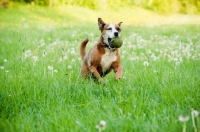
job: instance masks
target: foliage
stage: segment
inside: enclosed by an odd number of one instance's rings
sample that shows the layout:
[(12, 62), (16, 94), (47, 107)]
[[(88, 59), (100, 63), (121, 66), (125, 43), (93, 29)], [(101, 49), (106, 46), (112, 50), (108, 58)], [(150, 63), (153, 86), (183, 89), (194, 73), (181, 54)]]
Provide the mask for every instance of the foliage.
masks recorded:
[(73, 5), (87, 7), (93, 9), (98, 9), (115, 8), (113, 9), (118, 8), (122, 6), (130, 7), (137, 6), (143, 7), (157, 12), (164, 13), (181, 13), (192, 14), (199, 13), (200, 11), (200, 1), (198, 0), (154, 0), (108, 0), (102, 0), (98, 1), (94, 0), (10, 0), (13, 1), (24, 2), (33, 4), (50, 6), (65, 5)]

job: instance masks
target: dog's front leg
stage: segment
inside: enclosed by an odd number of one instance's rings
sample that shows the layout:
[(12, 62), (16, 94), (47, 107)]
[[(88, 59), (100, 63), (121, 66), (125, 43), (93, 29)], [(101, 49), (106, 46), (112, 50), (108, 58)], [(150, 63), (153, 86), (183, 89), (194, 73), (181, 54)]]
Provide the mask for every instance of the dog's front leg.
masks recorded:
[(117, 80), (119, 80), (122, 76), (122, 72), (123, 68), (120, 64), (118, 67), (114, 68), (114, 72), (116, 73), (115, 78)]
[(90, 66), (89, 68), (91, 73), (102, 83), (104, 83), (104, 80), (100, 75), (97, 70), (97, 67), (93, 66)]

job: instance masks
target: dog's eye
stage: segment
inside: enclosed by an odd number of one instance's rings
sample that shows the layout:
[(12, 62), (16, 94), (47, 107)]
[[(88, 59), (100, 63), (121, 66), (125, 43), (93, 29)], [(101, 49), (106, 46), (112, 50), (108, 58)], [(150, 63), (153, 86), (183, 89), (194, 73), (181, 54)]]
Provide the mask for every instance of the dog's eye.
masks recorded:
[(118, 29), (116, 30), (120, 32), (122, 30), (120, 28), (116, 28)]
[(112, 30), (112, 28), (108, 28), (107, 30)]

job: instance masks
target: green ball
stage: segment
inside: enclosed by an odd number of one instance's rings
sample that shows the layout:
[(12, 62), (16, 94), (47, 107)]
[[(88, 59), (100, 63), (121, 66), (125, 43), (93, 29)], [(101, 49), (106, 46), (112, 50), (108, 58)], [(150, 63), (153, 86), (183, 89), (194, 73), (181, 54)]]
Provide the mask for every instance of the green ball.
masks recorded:
[(123, 42), (121, 38), (117, 37), (116, 37), (112, 39), (111, 42), (111, 47), (116, 48), (120, 48), (122, 46)]

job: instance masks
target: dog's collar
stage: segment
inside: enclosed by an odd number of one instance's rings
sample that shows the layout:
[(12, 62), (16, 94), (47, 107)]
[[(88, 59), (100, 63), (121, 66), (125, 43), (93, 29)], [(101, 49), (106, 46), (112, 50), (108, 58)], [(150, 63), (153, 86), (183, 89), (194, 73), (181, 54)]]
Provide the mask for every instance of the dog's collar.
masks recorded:
[(115, 50), (116, 49), (111, 47), (107, 44), (103, 43), (103, 45), (106, 49), (107, 48), (111, 50)]
[(102, 41), (104, 48), (107, 48), (111, 50), (115, 50), (115, 48), (112, 48), (110, 45), (103, 42)]
[(102, 34), (101, 37), (101, 43), (103, 44), (104, 48), (107, 48), (111, 50), (115, 50), (115, 48), (113, 48), (108, 44), (103, 41), (104, 40)]
[(110, 48), (108, 49), (112, 48), (108, 45), (104, 43), (103, 42), (103, 46), (106, 48)]

